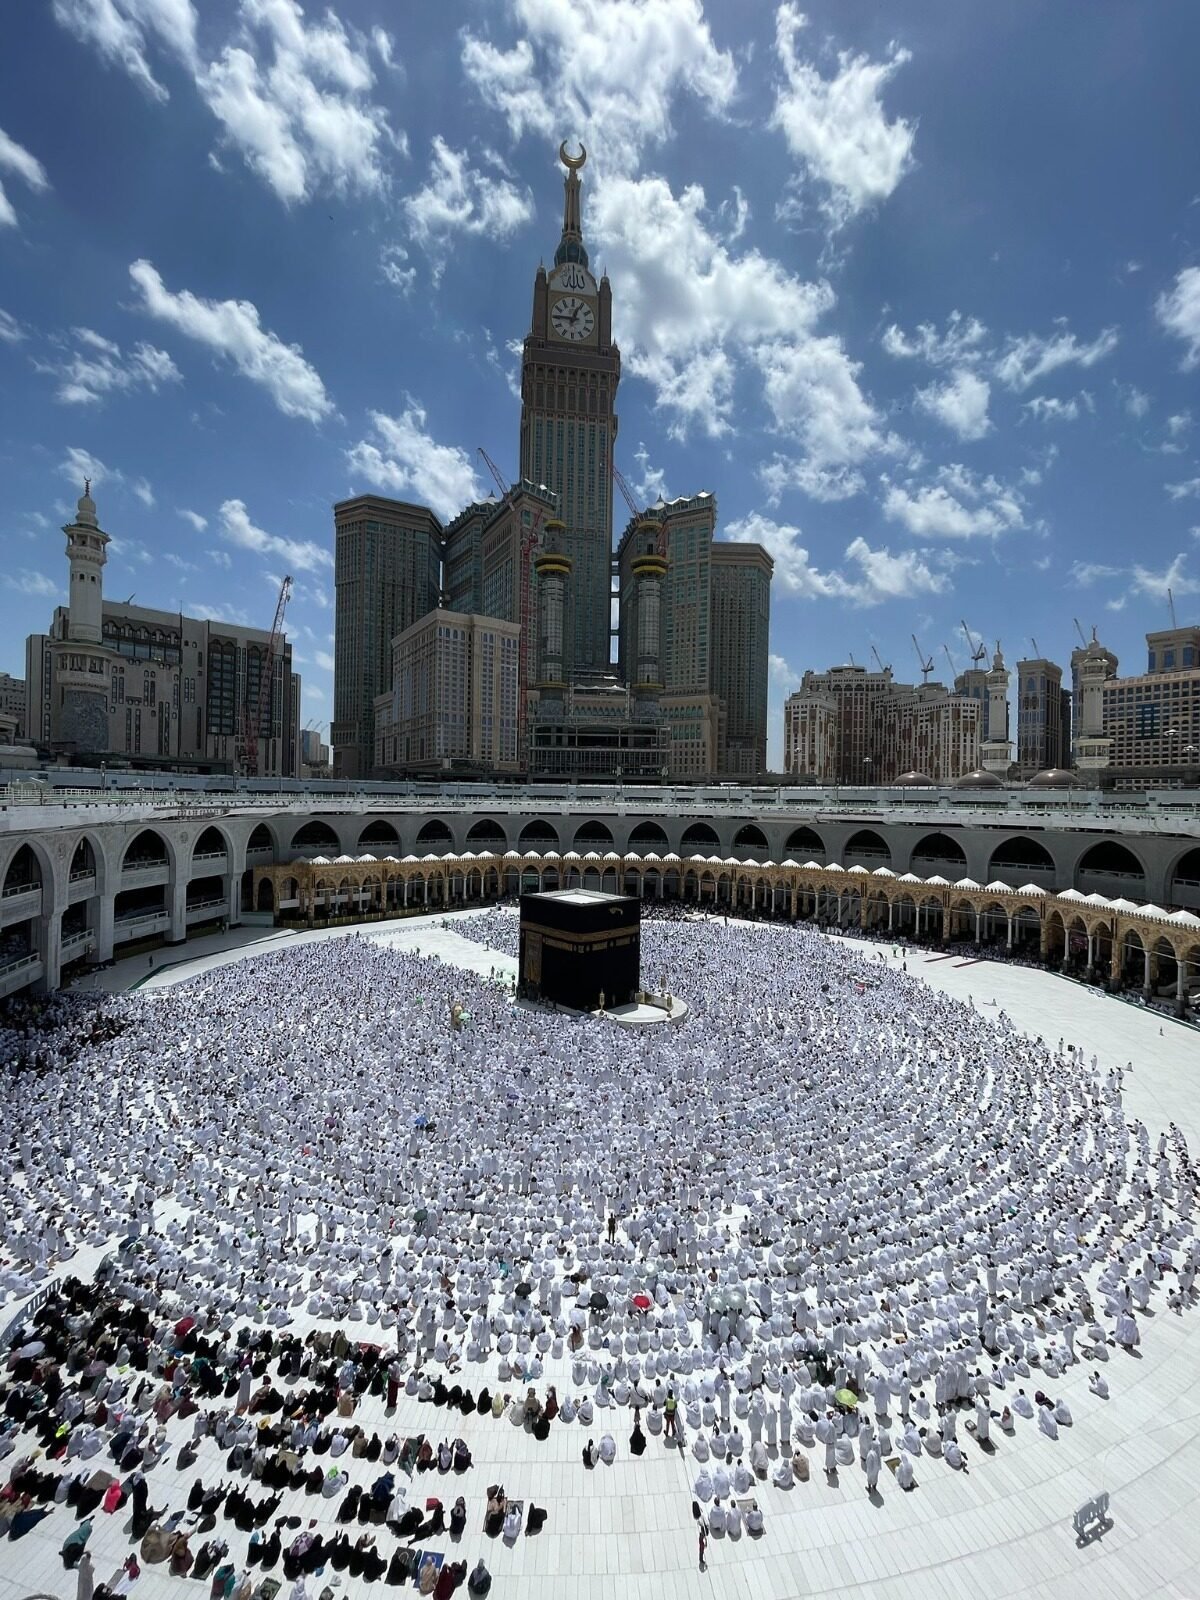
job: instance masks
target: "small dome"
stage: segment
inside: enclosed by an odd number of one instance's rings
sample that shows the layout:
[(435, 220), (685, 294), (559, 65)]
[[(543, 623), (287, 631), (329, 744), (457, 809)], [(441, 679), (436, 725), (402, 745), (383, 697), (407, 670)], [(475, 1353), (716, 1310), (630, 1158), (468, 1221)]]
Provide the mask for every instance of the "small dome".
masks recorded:
[(1029, 780), (1026, 788), (1035, 789), (1067, 789), (1075, 786), (1075, 779), (1073, 773), (1066, 769), (1052, 768), (1040, 771)]
[(893, 787), (933, 787), (933, 780), (924, 774), (914, 771), (909, 771), (896, 778), (893, 782)]
[(90, 480), (85, 480), (85, 487), (83, 495), (77, 500), (77, 508), (76, 523), (97, 527), (97, 510), (96, 505), (90, 493)]
[(960, 777), (955, 784), (955, 789), (966, 789), (1003, 788), (1002, 782), (997, 775), (981, 768), (976, 768)]

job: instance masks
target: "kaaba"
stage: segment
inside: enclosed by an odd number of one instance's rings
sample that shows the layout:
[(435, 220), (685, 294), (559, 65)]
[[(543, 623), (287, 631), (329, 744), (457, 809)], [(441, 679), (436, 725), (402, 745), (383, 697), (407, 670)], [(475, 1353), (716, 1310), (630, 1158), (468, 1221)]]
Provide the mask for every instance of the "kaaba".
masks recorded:
[(640, 988), (640, 903), (638, 898), (577, 889), (522, 894), (520, 901), (519, 992), (532, 999), (553, 1002), (579, 1011), (593, 1011), (602, 1003), (609, 1008), (632, 1002)]

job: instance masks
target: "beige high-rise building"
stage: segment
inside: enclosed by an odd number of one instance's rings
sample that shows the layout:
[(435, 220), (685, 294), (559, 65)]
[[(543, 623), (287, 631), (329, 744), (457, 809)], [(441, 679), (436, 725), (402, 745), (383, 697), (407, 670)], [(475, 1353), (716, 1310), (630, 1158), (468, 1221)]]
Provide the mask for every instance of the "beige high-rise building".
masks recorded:
[(0, 716), (11, 719), (14, 725), (14, 737), (19, 740), (25, 737), (26, 701), (26, 684), (24, 679), (16, 679), (6, 672), (0, 672)]
[(1147, 634), (1148, 672), (1127, 678), (1109, 677), (1102, 682), (1103, 738), (1108, 761), (1102, 780), (1119, 788), (1142, 788), (1160, 784), (1195, 783), (1200, 776), (1200, 627), (1184, 627)]
[(375, 750), (374, 701), (391, 683), (392, 640), (440, 603), (441, 525), (430, 508), (373, 495), (363, 495), (335, 504), (335, 629), (334, 714), (331, 729), (335, 777), (364, 778), (371, 775)]
[(786, 772), (797, 777), (810, 777), (821, 783), (884, 785), (909, 772), (918, 772), (935, 784), (950, 784), (979, 766), (988, 707), (976, 698), (949, 693), (941, 683), (905, 684), (895, 682), (889, 669), (874, 673), (854, 666), (833, 668), (824, 673), (805, 672), (800, 689), (787, 698), (784, 710)]
[(519, 624), (490, 617), (438, 609), (428, 612), (392, 641), (391, 689), (374, 702), (374, 769), (402, 775), (458, 772), (515, 773), (519, 767), (518, 742)]

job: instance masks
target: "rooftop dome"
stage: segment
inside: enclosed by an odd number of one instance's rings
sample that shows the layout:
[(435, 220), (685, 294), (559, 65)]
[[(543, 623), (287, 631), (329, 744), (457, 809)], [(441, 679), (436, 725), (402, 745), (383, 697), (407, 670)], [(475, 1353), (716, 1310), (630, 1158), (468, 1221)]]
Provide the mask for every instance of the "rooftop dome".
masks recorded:
[(955, 789), (968, 789), (1003, 788), (1003, 783), (997, 775), (981, 768), (976, 768), (960, 777), (955, 784)]
[(1075, 786), (1075, 779), (1073, 773), (1067, 769), (1057, 768), (1041, 770), (1029, 780), (1027, 788), (1034, 789), (1067, 789)]
[(893, 781), (893, 787), (932, 787), (933, 783), (931, 778), (924, 774), (916, 771), (909, 771), (902, 774)]

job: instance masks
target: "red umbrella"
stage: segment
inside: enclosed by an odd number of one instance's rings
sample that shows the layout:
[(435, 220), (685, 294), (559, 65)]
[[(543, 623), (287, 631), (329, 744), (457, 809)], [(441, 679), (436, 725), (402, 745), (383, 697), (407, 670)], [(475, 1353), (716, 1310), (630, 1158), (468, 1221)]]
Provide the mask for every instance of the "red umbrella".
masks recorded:
[(639, 1310), (644, 1311), (650, 1309), (652, 1302), (649, 1296), (644, 1293), (637, 1293), (632, 1298), (632, 1305)]

